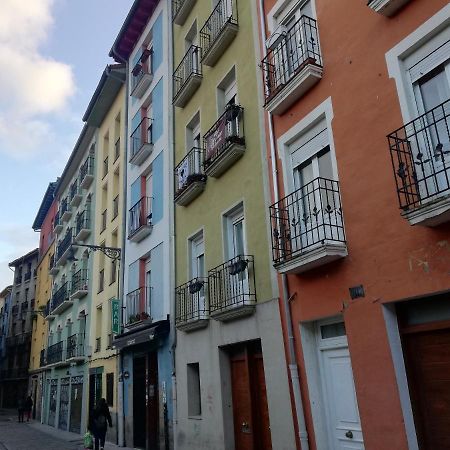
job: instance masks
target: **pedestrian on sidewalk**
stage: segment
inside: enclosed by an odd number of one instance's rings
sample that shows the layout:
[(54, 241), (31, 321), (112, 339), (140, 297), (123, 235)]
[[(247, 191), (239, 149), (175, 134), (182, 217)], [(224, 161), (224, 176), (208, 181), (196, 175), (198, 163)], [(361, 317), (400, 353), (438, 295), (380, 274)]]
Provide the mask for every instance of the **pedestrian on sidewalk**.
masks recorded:
[(99, 402), (94, 410), (92, 411), (90, 420), (89, 421), (89, 428), (94, 436), (95, 450), (104, 450), (106, 434), (108, 425), (112, 428), (112, 422), (110, 413), (105, 399), (103, 397)]
[(31, 417), (31, 414), (33, 406), (33, 401), (31, 395), (28, 395), (28, 396), (25, 401), (25, 411), (27, 414), (27, 422), (29, 422)]
[(24, 414), (25, 404), (24, 400), (22, 396), (20, 396), (17, 403), (18, 415), (18, 419), (19, 423), (24, 422)]

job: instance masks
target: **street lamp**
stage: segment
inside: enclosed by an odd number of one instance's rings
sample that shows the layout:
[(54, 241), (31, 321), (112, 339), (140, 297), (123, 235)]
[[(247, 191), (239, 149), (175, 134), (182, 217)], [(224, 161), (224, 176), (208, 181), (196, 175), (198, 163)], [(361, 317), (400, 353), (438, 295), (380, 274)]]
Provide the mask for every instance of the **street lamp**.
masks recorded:
[(99, 251), (105, 254), (109, 258), (116, 261), (120, 260), (121, 254), (121, 248), (101, 246), (84, 244), (78, 244), (72, 243), (70, 246), (69, 253), (67, 259), (69, 262), (73, 262), (79, 260), (75, 257), (73, 248), (74, 246), (79, 247), (84, 247), (89, 249), (93, 251)]

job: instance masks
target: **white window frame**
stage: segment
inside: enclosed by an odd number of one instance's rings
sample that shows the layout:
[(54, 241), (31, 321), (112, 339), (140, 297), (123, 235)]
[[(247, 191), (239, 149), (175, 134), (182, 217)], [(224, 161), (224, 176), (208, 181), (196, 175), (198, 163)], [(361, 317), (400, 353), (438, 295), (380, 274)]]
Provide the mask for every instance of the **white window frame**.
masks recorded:
[[(197, 278), (202, 278), (206, 277), (206, 265), (204, 265), (204, 273), (199, 275), (198, 268), (198, 262), (199, 256), (203, 255), (203, 261), (205, 261), (205, 245), (203, 233), (203, 230), (194, 236), (189, 239), (189, 264), (188, 273), (189, 279)], [(196, 251), (200, 248), (200, 252)]]
[(283, 23), (288, 16), (293, 12), (296, 14), (301, 8), (303, 8), (308, 1), (311, 3), (312, 14), (313, 18), (317, 17), (316, 13), (315, 0), (277, 0), (272, 9), (268, 12), (267, 17), (267, 23), (270, 34), (276, 32), (276, 28)]
[(239, 255), (234, 255), (234, 225), (238, 222), (243, 221), (243, 254), (246, 255), (247, 253), (247, 239), (245, 215), (245, 211), (243, 202), (240, 202), (223, 215), (224, 227), (224, 252), (225, 260), (227, 261)]

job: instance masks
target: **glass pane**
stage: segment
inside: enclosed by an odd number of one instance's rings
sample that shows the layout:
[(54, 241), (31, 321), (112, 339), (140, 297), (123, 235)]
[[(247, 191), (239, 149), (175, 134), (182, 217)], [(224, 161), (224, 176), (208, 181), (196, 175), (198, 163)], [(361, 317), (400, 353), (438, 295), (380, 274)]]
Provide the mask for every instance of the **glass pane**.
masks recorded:
[(331, 153), (329, 149), (329, 147), (327, 150), (318, 157), (319, 171), (319, 175), (320, 177), (329, 179), (333, 179), (333, 174), (331, 157)]
[(444, 67), (440, 71), (430, 78), (429, 76), (425, 77), (425, 81), (419, 80), (419, 85), (423, 103), (425, 111), (428, 111), (432, 109), (450, 98), (450, 90), (447, 78), (445, 72)]
[(327, 339), (334, 338), (347, 335), (346, 334), (345, 326), (344, 322), (338, 322), (340, 323), (336, 323), (325, 325), (320, 326), (321, 336), (322, 339)]
[(243, 226), (243, 220), (240, 221), (233, 224), (233, 233), (234, 257), (239, 255), (243, 255), (244, 253), (244, 247)]
[(204, 277), (205, 275), (205, 267), (204, 258), (204, 254), (202, 254), (197, 257), (197, 276), (200, 277)]

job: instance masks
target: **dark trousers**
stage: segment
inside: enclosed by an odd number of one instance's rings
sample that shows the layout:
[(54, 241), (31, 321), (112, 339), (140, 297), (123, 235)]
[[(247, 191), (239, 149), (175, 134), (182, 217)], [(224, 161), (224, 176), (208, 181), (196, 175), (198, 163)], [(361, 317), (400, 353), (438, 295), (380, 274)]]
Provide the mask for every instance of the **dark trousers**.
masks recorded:
[(18, 418), (19, 422), (24, 422), (24, 410), (21, 408), (19, 408), (18, 411)]
[(26, 411), (27, 415), (27, 421), (30, 421), (31, 417), (32, 410), (30, 409)]
[(94, 430), (93, 435), (94, 433), (95, 450), (99, 450), (100, 446), (102, 448), (104, 448), (107, 429), (106, 428), (104, 429), (98, 430)]

